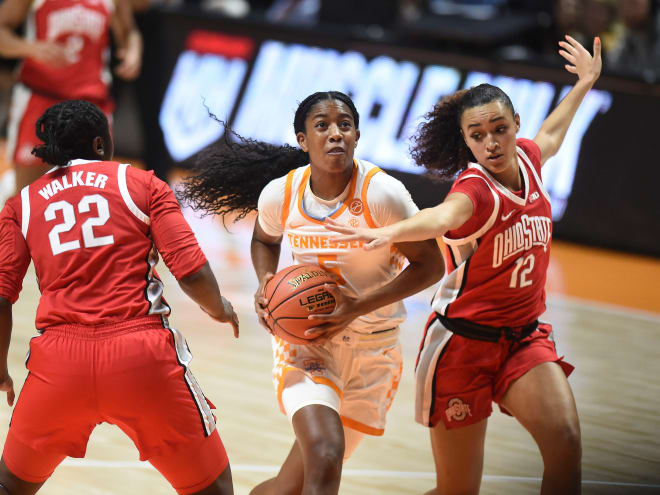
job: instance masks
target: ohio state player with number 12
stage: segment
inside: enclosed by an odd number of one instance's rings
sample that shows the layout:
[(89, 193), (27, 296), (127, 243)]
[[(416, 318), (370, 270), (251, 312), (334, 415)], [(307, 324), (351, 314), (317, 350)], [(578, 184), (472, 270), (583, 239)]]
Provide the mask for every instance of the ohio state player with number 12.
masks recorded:
[(545, 465), (541, 493), (574, 494), (580, 493), (581, 461), (580, 427), (575, 402), (566, 377), (574, 368), (557, 356), (551, 326), (538, 320), (545, 310), (545, 283), (552, 229), (551, 201), (542, 185), (541, 166), (558, 151), (578, 107), (599, 76), (602, 64), (600, 39), (594, 39), (593, 55), (568, 35), (558, 51), (567, 61), (566, 70), (577, 75), (579, 80), (547, 118), (533, 140), (515, 138), (521, 123), (509, 97), (501, 89), (486, 83), (446, 96), (427, 114), (414, 139), (413, 158), (420, 165), (454, 183), (446, 199), (437, 206), (423, 210), (409, 219), (376, 229), (354, 229), (328, 219), (327, 229), (347, 234), (346, 241), (364, 240), (371, 249), (387, 243), (444, 237), (448, 270), (433, 300), (433, 312), (426, 325), (416, 365), (416, 420), (431, 429), (431, 440), (436, 468), (436, 488), (428, 493), (479, 493), (487, 420), (492, 411), (492, 402), (498, 403), (502, 411), (513, 415), (532, 435), (540, 449)]
[(87, 441), (95, 425), (104, 422), (117, 425), (135, 442), (142, 460), (148, 460), (180, 494), (232, 494), (233, 490), (227, 456), (217, 431), (211, 408), (189, 367), (192, 356), (182, 334), (168, 324), (169, 307), (163, 297), (163, 285), (155, 270), (159, 252), (182, 288), (214, 320), (231, 323), (238, 337), (238, 320), (230, 303), (222, 297), (215, 278), (169, 186), (150, 173), (111, 160), (114, 151), (106, 117), (99, 108), (87, 101), (75, 100), (54, 104), (37, 122), (37, 135), (45, 142), (33, 152), (55, 168), (8, 200), (0, 216), (0, 388), (7, 393), (10, 406), (15, 394), (6, 361), (11, 331), (11, 304), (17, 300), (28, 265), (33, 260), (41, 294), (35, 321), (39, 335), (31, 339), (26, 365), (29, 373), (14, 411), (0, 466), (0, 494), (3, 487), (12, 495), (35, 493), (66, 456), (84, 457)]

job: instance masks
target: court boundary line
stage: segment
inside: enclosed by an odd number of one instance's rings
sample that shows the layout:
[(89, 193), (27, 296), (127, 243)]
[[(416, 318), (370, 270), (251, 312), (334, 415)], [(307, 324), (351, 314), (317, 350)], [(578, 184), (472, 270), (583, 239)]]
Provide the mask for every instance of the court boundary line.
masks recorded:
[[(360, 469), (344, 469), (341, 475), (351, 477), (371, 477), (405, 479), (435, 479), (436, 475), (434, 472), (414, 471), (403, 471)], [(148, 462), (136, 461), (110, 461), (89, 459), (67, 458), (60, 464), (67, 467), (125, 468), (154, 469)], [(582, 485), (613, 486), (656, 489), (660, 488), (660, 484), (591, 480), (582, 480)], [(232, 473), (245, 472), (271, 474), (276, 473), (280, 470), (279, 466), (240, 464), (231, 465)], [(529, 477), (498, 475), (486, 475), (481, 478), (485, 481), (500, 482), (512, 481), (517, 482), (531, 482), (540, 483), (543, 479), (539, 477)]]

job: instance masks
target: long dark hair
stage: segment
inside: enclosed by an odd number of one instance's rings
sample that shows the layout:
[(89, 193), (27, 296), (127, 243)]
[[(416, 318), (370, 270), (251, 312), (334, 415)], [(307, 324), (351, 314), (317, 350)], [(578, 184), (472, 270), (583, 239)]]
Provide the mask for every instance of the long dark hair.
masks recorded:
[(44, 143), (34, 147), (31, 153), (48, 164), (61, 166), (76, 158), (92, 158), (97, 157), (93, 149), (93, 139), (98, 136), (109, 138), (109, 126), (106, 116), (95, 104), (82, 100), (68, 100), (56, 104), (48, 108), (36, 122), (36, 136)]
[[(309, 155), (297, 147), (287, 145), (279, 146), (243, 137), (234, 132), (228, 125), (209, 112), (210, 117), (224, 127), (225, 131), (222, 139), (201, 151), (196, 160), (194, 170), (198, 173), (186, 178), (176, 192), (182, 203), (190, 206), (194, 210), (224, 216), (230, 213), (236, 213), (235, 221), (239, 220), (252, 211), (257, 209), (258, 197), (265, 186), (272, 180), (286, 175), (289, 171), (309, 163)], [(355, 127), (359, 129), (359, 115), (351, 98), (345, 94), (337, 91), (315, 92), (310, 95), (299, 104), (294, 117), (294, 133), (305, 132), (305, 121), (312, 107), (318, 102), (328, 100), (337, 100), (346, 104), (353, 114)]]
[(447, 181), (453, 180), (457, 173), (465, 169), (468, 163), (476, 161), (474, 156), (466, 144), (460, 128), (461, 119), (465, 110), (490, 103), (494, 101), (501, 101), (515, 115), (514, 107), (508, 95), (498, 87), (488, 84), (482, 84), (466, 90), (461, 90), (445, 97), (436, 104), (431, 112), (427, 113), (412, 140), (411, 155), (416, 164), (425, 167), (431, 175)]

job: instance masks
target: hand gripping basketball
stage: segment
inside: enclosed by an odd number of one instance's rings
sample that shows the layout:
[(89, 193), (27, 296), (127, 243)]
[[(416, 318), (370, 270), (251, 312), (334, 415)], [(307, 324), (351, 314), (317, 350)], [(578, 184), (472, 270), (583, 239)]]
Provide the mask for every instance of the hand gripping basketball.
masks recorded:
[(308, 315), (330, 313), (334, 310), (336, 303), (334, 296), (323, 286), (327, 284), (337, 285), (334, 278), (318, 266), (301, 264), (288, 267), (281, 270), (265, 285), (264, 296), (267, 301), (266, 308), (266, 323), (273, 334), (291, 343), (300, 344), (307, 344), (317, 336), (306, 336), (305, 331), (319, 323), (308, 319)]

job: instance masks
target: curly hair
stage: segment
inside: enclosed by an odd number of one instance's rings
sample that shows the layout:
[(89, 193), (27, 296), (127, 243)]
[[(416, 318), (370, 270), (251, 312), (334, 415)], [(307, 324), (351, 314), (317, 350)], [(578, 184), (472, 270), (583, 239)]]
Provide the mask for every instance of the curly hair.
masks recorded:
[(461, 90), (445, 97), (434, 106), (433, 110), (424, 116), (424, 120), (418, 128), (417, 134), (412, 138), (411, 155), (415, 163), (426, 168), (431, 176), (435, 176), (445, 181), (452, 181), (456, 175), (466, 168), (468, 163), (477, 161), (465, 142), (460, 125), (462, 116), (465, 110), (490, 103), (494, 101), (501, 101), (515, 116), (515, 111), (511, 101), (504, 91), (497, 87), (489, 84), (482, 84), (466, 90)]
[(77, 158), (99, 158), (93, 149), (93, 141), (96, 136), (109, 137), (109, 125), (106, 116), (95, 104), (82, 100), (68, 100), (56, 104), (48, 108), (36, 122), (36, 136), (44, 143), (34, 147), (31, 153), (48, 164), (62, 166)]
[[(231, 213), (236, 214), (234, 222), (243, 218), (252, 211), (256, 210), (259, 196), (264, 187), (272, 180), (286, 175), (289, 171), (309, 163), (309, 155), (297, 147), (286, 145), (280, 146), (242, 137), (235, 132), (224, 122), (209, 112), (209, 116), (223, 126), (225, 131), (222, 139), (201, 151), (196, 159), (194, 169), (197, 173), (184, 179), (176, 194), (180, 201), (194, 210), (224, 217)], [(294, 117), (294, 132), (305, 132), (305, 121), (312, 107), (318, 102), (328, 100), (338, 100), (347, 105), (352, 112), (356, 128), (359, 126), (359, 115), (350, 97), (338, 91), (315, 92), (300, 102)]]

